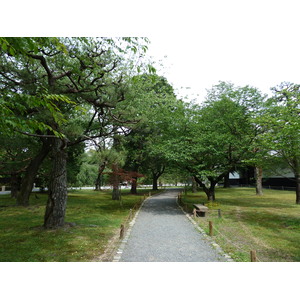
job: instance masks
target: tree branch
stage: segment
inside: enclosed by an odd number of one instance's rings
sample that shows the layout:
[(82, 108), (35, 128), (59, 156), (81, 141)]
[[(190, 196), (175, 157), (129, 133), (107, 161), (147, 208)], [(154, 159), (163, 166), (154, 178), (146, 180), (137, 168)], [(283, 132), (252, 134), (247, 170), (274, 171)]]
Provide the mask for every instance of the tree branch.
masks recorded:
[(53, 86), (54, 82), (54, 79), (51, 71), (47, 64), (46, 60), (43, 56), (39, 55), (32, 54), (28, 53), (27, 55), (32, 58), (35, 59), (39, 60), (41, 63), (41, 64), (44, 68), (48, 76), (48, 82), (50, 86)]
[(21, 134), (28, 136), (43, 138), (57, 138), (57, 136), (53, 135), (48, 135), (38, 134), (34, 134), (20, 131), (15, 129), (14, 131), (15, 131)]

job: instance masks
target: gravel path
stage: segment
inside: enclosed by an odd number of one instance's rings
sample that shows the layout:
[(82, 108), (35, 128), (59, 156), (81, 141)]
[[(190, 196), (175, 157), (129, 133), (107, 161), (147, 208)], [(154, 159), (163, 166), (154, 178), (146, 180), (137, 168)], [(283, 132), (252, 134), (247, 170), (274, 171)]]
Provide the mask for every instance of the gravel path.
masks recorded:
[(164, 193), (152, 197), (146, 200), (138, 215), (135, 223), (133, 227), (128, 240), (125, 245), (119, 261), (124, 262), (210, 262), (227, 261), (224, 256), (217, 252), (188, 219), (183, 213), (176, 203), (176, 197), (179, 190), (169, 190)]

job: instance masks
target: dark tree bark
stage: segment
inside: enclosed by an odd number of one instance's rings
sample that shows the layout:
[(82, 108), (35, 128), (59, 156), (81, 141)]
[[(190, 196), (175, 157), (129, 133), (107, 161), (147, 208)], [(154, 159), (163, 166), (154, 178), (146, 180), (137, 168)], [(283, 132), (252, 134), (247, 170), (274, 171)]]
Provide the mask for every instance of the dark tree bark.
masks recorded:
[(230, 173), (227, 173), (224, 177), (224, 188), (230, 188), (230, 182), (229, 177)]
[(263, 195), (262, 179), (263, 175), (263, 171), (261, 167), (255, 167), (256, 186), (256, 195), (260, 195), (259, 196)]
[(210, 183), (210, 186), (208, 187), (203, 183), (201, 179), (200, 179), (196, 176), (194, 176), (195, 181), (199, 184), (200, 187), (202, 187), (204, 192), (206, 193), (208, 201), (215, 201), (215, 188), (216, 184), (222, 180), (226, 174), (232, 172), (232, 169), (228, 171), (221, 174), (217, 177), (207, 177)]
[(154, 191), (158, 190), (158, 176), (157, 178), (154, 174), (153, 176), (152, 185), (152, 190), (156, 190)]
[(216, 182), (211, 182), (210, 187), (208, 188), (204, 187), (206, 188), (203, 188), (205, 193), (206, 193), (208, 201), (215, 201), (215, 188)]
[(99, 172), (95, 182), (95, 189), (96, 191), (100, 191), (101, 189), (101, 175)]
[(165, 170), (165, 166), (162, 166), (160, 170), (152, 171), (152, 189), (154, 190), (158, 190), (158, 181), (159, 177), (163, 174)]
[(96, 178), (95, 185), (95, 189), (96, 191), (100, 191), (101, 190), (102, 180), (101, 180), (103, 172), (105, 168), (107, 163), (105, 162), (107, 161), (104, 162), (99, 166), (97, 180)]
[(112, 200), (118, 200), (122, 199), (120, 197), (120, 191), (119, 186), (115, 186), (113, 187), (112, 196)]
[(298, 172), (295, 177), (296, 177), (296, 204), (300, 205), (300, 175)]
[(64, 221), (67, 202), (67, 171), (66, 166), (67, 158), (66, 147), (66, 143), (63, 139), (54, 138), (53, 144), (52, 159), (52, 170), (50, 178), (48, 199), (44, 219), (44, 227), (47, 229), (55, 229), (64, 226)]
[(119, 183), (120, 185), (120, 177), (118, 173), (119, 172), (119, 168), (118, 168), (117, 164), (113, 164), (112, 167), (112, 183), (113, 187), (112, 196), (112, 200), (119, 200), (121, 199), (120, 194)]
[(21, 183), (21, 179), (19, 174), (15, 173), (14, 173), (12, 174), (11, 175), (11, 197), (16, 199), (18, 195), (18, 193), (20, 189)]
[(26, 170), (26, 172), (21, 183), (20, 191), (18, 192), (17, 199), (17, 205), (29, 206), (29, 198), (33, 188), (35, 179), (38, 172), (40, 166), (48, 154), (51, 148), (51, 142), (49, 138), (43, 138), (42, 140), (43, 144), (39, 152), (32, 160), (28, 166)]
[(297, 157), (295, 157), (289, 161), (289, 164), (292, 168), (295, 176), (296, 184), (296, 204), (300, 205), (300, 173), (299, 158)]
[(136, 177), (132, 177), (131, 182), (131, 189), (130, 193), (133, 194), (137, 194), (137, 182), (138, 178)]
[(210, 180), (210, 187), (206, 187), (206, 186), (200, 179), (195, 176), (193, 176), (195, 180), (203, 189), (203, 190), (207, 196), (207, 200), (210, 201), (215, 201), (215, 187), (217, 183), (218, 182), (211, 179)]

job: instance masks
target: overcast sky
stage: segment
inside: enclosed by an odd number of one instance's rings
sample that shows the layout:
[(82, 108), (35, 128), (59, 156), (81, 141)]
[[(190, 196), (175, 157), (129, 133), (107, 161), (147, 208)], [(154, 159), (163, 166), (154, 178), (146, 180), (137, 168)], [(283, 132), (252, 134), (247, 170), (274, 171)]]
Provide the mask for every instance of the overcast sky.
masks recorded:
[(6, 13), (1, 16), (1, 24), (2, 36), (12, 35), (19, 36), (145, 36), (150, 39), (149, 55), (156, 61), (162, 60), (164, 68), (159, 70), (159, 74), (164, 75), (174, 87), (181, 97), (187, 95), (189, 100), (196, 99), (200, 102), (206, 96), (206, 91), (219, 81), (230, 81), (237, 85), (249, 85), (257, 87), (265, 93), (269, 93), (269, 88), (285, 81), (299, 83), (300, 57), (300, 33), (299, 0), (188, 0), (182, 1), (154, 0), (145, 2), (138, 0), (117, 0), (103, 1), (85, 0), (83, 5), (70, 5), (69, 1), (53, 0), (47, 8), (47, 22), (45, 18), (45, 11), (39, 4), (38, 0), (19, 1), (17, 10), (13, 1), (2, 3), (6, 12), (13, 11), (13, 15)]
[[(162, 60), (165, 68), (159, 73), (166, 76), (181, 96), (188, 95), (189, 99), (196, 98), (199, 102), (205, 97), (206, 91), (219, 81), (230, 81), (237, 85), (250, 85), (258, 88), (265, 93), (270, 93), (269, 89), (283, 81), (288, 81), (300, 83), (300, 31), (299, 4), (295, 1), (271, 1), (265, 0), (255, 1), (222, 1), (213, 0), (209, 1), (200, 1), (198, 6), (188, 10), (183, 10), (184, 16), (176, 22), (166, 20), (165, 26), (172, 26), (172, 30), (166, 32), (157, 30), (149, 36), (150, 41), (149, 54), (156, 60)], [(191, 89), (181, 89), (181, 87), (188, 87)]]

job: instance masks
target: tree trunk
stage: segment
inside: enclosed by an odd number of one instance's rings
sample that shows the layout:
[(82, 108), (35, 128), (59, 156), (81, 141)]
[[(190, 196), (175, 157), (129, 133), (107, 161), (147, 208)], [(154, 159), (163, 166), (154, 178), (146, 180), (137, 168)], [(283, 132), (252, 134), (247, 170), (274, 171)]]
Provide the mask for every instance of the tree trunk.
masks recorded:
[(95, 183), (95, 189), (96, 191), (100, 191), (101, 189), (101, 175), (99, 172), (96, 180)]
[(192, 177), (192, 193), (196, 193), (197, 191), (197, 184), (194, 177)]
[(21, 181), (20, 175), (16, 173), (12, 173), (14, 174), (11, 174), (11, 198), (13, 198), (17, 199), (18, 193), (20, 189)]
[(210, 187), (208, 188), (200, 179), (195, 176), (193, 176), (196, 182), (202, 187), (204, 192), (206, 193), (208, 201), (215, 201), (215, 186), (217, 183), (217, 181), (210, 180)]
[(119, 186), (115, 186), (113, 187), (112, 196), (112, 200), (118, 200), (122, 199), (120, 197), (120, 191)]
[(153, 185), (152, 189), (154, 190), (158, 190), (158, 180), (162, 174), (163, 174), (165, 170), (165, 166), (163, 166), (158, 170), (152, 170), (152, 181)]
[(296, 204), (300, 205), (300, 174), (295, 174), (296, 176), (295, 175), (296, 179)]
[(120, 177), (118, 173), (119, 171), (119, 166), (118, 168), (117, 164), (113, 164), (112, 167), (112, 183), (113, 187), (112, 196), (112, 200), (120, 200), (120, 191), (119, 187), (120, 181)]
[(65, 141), (55, 138), (53, 142), (52, 163), (52, 170), (50, 178), (48, 200), (45, 213), (44, 220), (44, 227), (48, 229), (53, 229), (58, 228), (64, 226), (64, 222), (67, 200), (67, 173), (66, 164), (67, 160), (66, 145)]
[(103, 162), (99, 167), (98, 171), (98, 175), (95, 183), (95, 190), (101, 190), (102, 180), (101, 182), (102, 174), (106, 166), (106, 162)]
[(204, 192), (205, 192), (207, 196), (207, 200), (210, 201), (215, 201), (215, 185), (216, 184), (212, 185), (208, 188), (204, 188)]
[(33, 188), (35, 179), (38, 172), (40, 166), (48, 154), (51, 148), (51, 143), (49, 139), (43, 139), (43, 144), (39, 152), (33, 159), (28, 166), (24, 177), (21, 183), (20, 191), (18, 192), (17, 199), (17, 203), (15, 204), (19, 205), (28, 206), (29, 204), (29, 198)]
[(256, 195), (260, 195), (259, 196), (263, 195), (262, 179), (263, 175), (263, 171), (261, 167), (255, 167), (256, 186)]
[(224, 188), (230, 188), (230, 182), (229, 177), (230, 173), (228, 172), (224, 177)]
[(133, 179), (132, 177), (131, 188), (131, 192), (130, 190), (131, 194), (137, 194), (137, 179), (139, 178), (135, 177)]
[(152, 190), (157, 191), (158, 189), (158, 178), (160, 178), (155, 175), (157, 174), (152, 174)]

